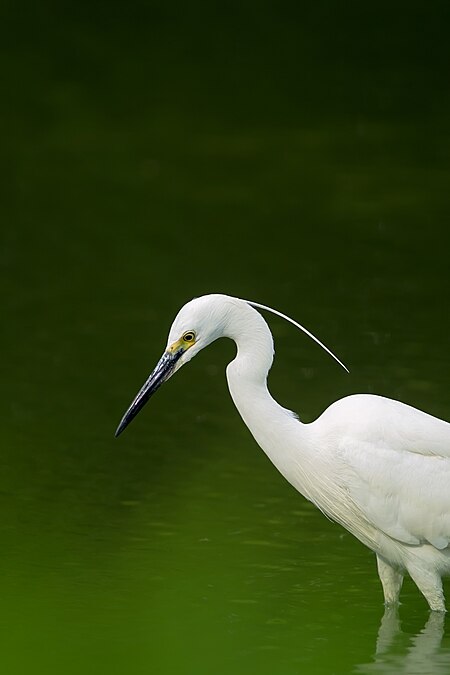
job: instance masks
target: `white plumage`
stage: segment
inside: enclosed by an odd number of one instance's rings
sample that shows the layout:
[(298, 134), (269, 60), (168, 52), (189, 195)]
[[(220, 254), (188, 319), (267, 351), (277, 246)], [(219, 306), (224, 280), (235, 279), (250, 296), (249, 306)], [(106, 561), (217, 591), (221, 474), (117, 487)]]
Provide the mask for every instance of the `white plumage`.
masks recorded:
[(295, 488), (329, 517), (342, 525), (376, 553), (379, 573), (386, 603), (397, 603), (405, 570), (410, 574), (433, 610), (445, 611), (441, 577), (450, 571), (450, 424), (397, 401), (373, 395), (353, 395), (335, 402), (314, 422), (305, 425), (290, 411), (280, 406), (271, 396), (267, 388), (267, 376), (273, 360), (273, 342), (271, 333), (264, 319), (247, 301), (216, 294), (194, 299), (181, 309), (171, 328), (165, 353), (123, 418), (117, 432), (121, 432), (160, 385), (204, 347), (219, 337), (232, 338), (237, 346), (237, 356), (227, 367), (228, 386), (235, 405), (254, 438), (281, 473)]

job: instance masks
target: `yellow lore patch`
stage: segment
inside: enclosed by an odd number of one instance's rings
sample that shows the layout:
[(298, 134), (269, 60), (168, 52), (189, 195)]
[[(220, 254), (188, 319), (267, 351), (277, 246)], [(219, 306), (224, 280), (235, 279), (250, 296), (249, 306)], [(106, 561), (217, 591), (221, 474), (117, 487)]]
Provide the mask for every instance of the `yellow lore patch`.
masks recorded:
[(173, 354), (181, 350), (185, 351), (195, 343), (195, 334), (191, 331), (187, 331), (182, 337), (167, 348), (167, 352)]

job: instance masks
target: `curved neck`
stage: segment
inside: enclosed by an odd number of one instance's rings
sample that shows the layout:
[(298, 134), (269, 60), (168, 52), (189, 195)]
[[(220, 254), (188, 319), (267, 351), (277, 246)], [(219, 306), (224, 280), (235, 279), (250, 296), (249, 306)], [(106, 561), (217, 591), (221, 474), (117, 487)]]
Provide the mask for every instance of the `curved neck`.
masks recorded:
[(292, 443), (298, 445), (299, 435), (305, 427), (292, 412), (278, 404), (272, 397), (267, 387), (267, 376), (273, 361), (273, 341), (271, 333), (263, 317), (251, 307), (246, 305), (230, 314), (224, 328), (223, 335), (232, 338), (237, 346), (237, 355), (227, 368), (227, 378), (231, 396), (243, 420), (260, 446), (282, 473), (286, 475), (286, 462), (292, 454)]
[(336, 458), (329, 438), (323, 446), (316, 422), (312, 425), (301, 423), (292, 412), (279, 405), (271, 396), (267, 387), (267, 376), (273, 361), (273, 341), (269, 328), (261, 315), (249, 306), (244, 304), (229, 310), (221, 328), (221, 334), (234, 340), (237, 346), (237, 355), (227, 368), (227, 379), (232, 398), (243, 420), (257, 442), (276, 467), (295, 488), (327, 514), (347, 528), (368, 545), (372, 546), (366, 523), (356, 521), (348, 495), (335, 478)]

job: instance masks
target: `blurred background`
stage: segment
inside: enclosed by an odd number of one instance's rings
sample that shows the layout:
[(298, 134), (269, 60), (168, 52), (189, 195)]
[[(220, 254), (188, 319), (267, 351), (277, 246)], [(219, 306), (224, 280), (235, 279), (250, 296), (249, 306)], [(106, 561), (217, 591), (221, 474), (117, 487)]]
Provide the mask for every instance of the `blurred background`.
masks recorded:
[(450, 420), (449, 291), (450, 142), (449, 9), (448, 2), (298, 2), (158, 3), (144, 2), (4, 2), (1, 10), (0, 183), (1, 365), (0, 542), (1, 667), (6, 673), (205, 673), (407, 672), (425, 656), (428, 672), (448, 672), (450, 652), (443, 622), (428, 622), (426, 604), (413, 585), (406, 582), (400, 617), (385, 617), (373, 555), (307, 503), (280, 477), (248, 434), (229, 397), (223, 370), (235, 351), (228, 342), (214, 344), (159, 392), (122, 437), (112, 438), (119, 419), (163, 351), (169, 326), (178, 309), (191, 297), (218, 291), (272, 305), (308, 326), (350, 367), (350, 376), (290, 325), (268, 316), (278, 353), (269, 383), (275, 398), (309, 422), (339, 396), (366, 391), (396, 398)]

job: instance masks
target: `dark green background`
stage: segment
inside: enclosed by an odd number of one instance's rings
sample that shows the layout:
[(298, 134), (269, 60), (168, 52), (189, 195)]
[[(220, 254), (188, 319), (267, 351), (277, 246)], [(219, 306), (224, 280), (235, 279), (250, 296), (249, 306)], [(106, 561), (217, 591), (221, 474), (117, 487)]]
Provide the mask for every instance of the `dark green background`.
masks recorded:
[(270, 385), (275, 397), (309, 421), (340, 396), (361, 391), (393, 396), (449, 420), (449, 188), (450, 168), (449, 3), (327, 2), (310, 3), (222, 3), (76, 2), (2, 3), (1, 46), (0, 262), (2, 299), (0, 504), (1, 668), (12, 675), (30, 673), (283, 673), (408, 672), (425, 657), (429, 673), (448, 672), (449, 642), (439, 621), (427, 622), (427, 606), (412, 584), (405, 584), (400, 629), (394, 616), (386, 616), (375, 651), (383, 606), (372, 554), (305, 502), (277, 474), (250, 437), (230, 402), (223, 371), (234, 350), (228, 343), (214, 345), (165, 387), (119, 440), (112, 437), (122, 413), (160, 355), (171, 322), (179, 307), (196, 294), (223, 292), (270, 304), (294, 316), (324, 340), (352, 370), (349, 377), (294, 328), (270, 318), (278, 354)]

